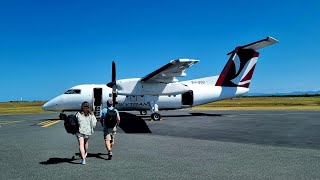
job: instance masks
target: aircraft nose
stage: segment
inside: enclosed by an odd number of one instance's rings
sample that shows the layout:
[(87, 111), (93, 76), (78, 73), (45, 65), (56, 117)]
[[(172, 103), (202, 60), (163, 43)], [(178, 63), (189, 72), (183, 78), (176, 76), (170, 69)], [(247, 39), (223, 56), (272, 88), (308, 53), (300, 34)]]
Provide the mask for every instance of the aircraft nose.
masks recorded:
[(56, 111), (60, 109), (61, 103), (62, 105), (64, 101), (63, 97), (59, 96), (49, 101), (42, 106), (42, 109), (45, 110), (52, 111)]
[(43, 105), (42, 108), (44, 110), (53, 110), (54, 104), (50, 101), (49, 101)]

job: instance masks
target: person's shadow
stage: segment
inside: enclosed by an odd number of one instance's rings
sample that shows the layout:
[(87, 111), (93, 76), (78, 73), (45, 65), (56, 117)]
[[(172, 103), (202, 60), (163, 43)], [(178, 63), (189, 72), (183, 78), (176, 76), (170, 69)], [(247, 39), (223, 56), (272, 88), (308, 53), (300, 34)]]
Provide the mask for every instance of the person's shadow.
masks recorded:
[[(108, 156), (108, 154), (100, 153), (88, 153), (87, 156), (87, 158), (95, 158), (105, 160), (110, 160), (107, 158), (101, 157), (104, 156)], [(75, 155), (79, 157), (80, 159), (81, 157), (80, 153), (75, 153)]]
[(80, 164), (80, 162), (78, 163), (72, 161), (77, 160), (80, 158), (76, 159), (73, 155), (72, 158), (59, 158), (55, 157), (53, 158), (49, 158), (47, 161), (39, 162), (39, 164), (44, 165), (50, 165), (64, 163), (76, 164)]
[[(39, 162), (39, 164), (44, 165), (50, 165), (64, 163), (76, 164), (80, 164), (80, 162), (74, 162), (75, 160), (79, 160), (82, 158), (75, 158), (75, 156), (70, 157), (72, 158), (59, 158), (55, 157), (53, 158), (49, 158), (47, 161)], [(102, 155), (106, 155), (108, 154), (99, 153), (93, 154), (95, 153), (88, 153), (87, 158), (94, 157), (99, 159), (108, 160), (110, 159), (102, 157)], [(75, 153), (75, 155), (79, 157), (80, 155), (80, 153)]]

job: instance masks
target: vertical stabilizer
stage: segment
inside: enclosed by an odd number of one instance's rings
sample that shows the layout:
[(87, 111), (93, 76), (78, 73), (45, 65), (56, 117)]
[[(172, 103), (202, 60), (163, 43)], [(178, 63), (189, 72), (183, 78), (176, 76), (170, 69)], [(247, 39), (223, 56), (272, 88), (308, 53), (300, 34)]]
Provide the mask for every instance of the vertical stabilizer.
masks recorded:
[(259, 41), (242, 46), (238, 46), (231, 52), (227, 54), (231, 56), (230, 57), (227, 63), (219, 77), (216, 83), (216, 86), (237, 87), (244, 87), (248, 88), (250, 84), (255, 67), (259, 56), (259, 53), (255, 51), (278, 42), (277, 40), (271, 37), (267, 37), (267, 38)]

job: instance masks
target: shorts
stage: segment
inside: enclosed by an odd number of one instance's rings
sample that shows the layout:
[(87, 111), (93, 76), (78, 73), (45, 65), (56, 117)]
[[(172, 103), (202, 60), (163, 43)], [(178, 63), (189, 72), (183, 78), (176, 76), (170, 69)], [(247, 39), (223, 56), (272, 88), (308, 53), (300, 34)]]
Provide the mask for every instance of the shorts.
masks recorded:
[(89, 139), (89, 136), (78, 132), (78, 133), (75, 134), (77, 138), (83, 137), (85, 139)]
[(104, 140), (110, 140), (108, 141), (112, 140), (113, 142), (116, 134), (116, 129), (118, 128), (115, 127), (113, 128), (104, 128), (103, 133), (104, 131)]

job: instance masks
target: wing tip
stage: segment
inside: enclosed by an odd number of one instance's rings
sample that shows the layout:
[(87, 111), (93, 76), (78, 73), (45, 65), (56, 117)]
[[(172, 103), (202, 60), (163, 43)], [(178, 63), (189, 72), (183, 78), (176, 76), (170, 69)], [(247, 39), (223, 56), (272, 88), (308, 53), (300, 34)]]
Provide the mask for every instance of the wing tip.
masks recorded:
[(175, 64), (175, 63), (186, 62), (191, 62), (196, 63), (200, 61), (201, 60), (192, 59), (182, 58), (178, 58), (180, 59), (171, 60), (170, 63)]

